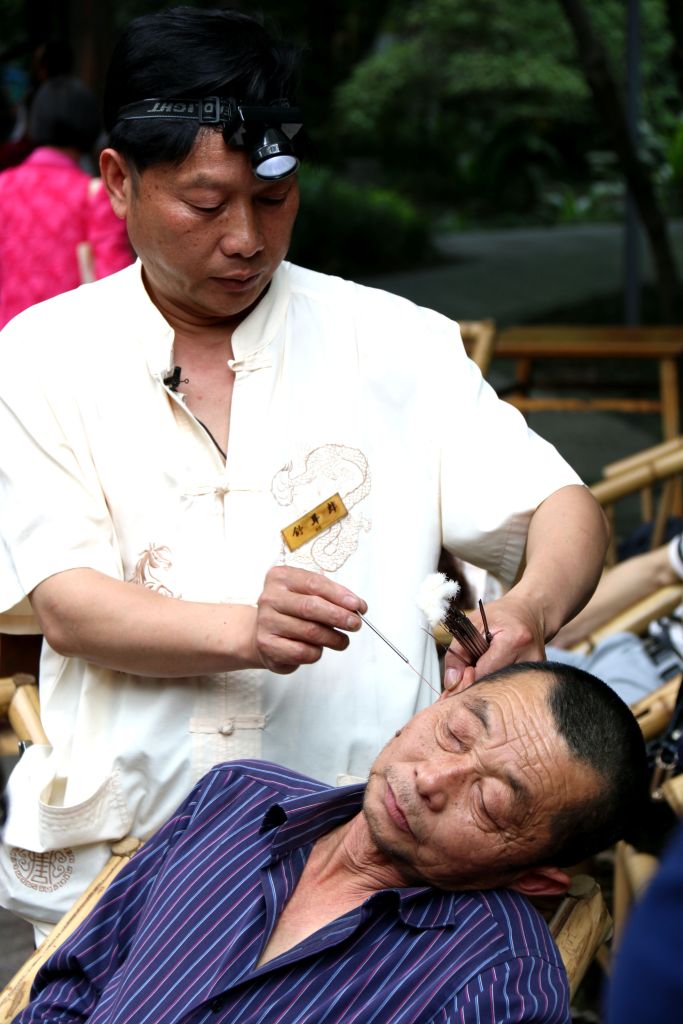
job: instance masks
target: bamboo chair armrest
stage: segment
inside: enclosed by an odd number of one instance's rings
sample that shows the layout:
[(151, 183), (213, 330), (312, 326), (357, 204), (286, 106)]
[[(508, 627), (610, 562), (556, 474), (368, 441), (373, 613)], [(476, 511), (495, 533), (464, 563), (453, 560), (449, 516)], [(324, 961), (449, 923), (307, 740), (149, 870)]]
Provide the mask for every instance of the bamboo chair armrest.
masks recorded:
[(648, 465), (663, 457), (683, 449), (683, 436), (679, 436), (645, 449), (609, 464), (603, 467), (603, 478), (613, 478), (619, 476), (643, 465)]
[(651, 622), (672, 612), (683, 600), (683, 583), (664, 586), (616, 615), (601, 626), (592, 631), (581, 643), (574, 646), (572, 650), (589, 651), (600, 641), (616, 633), (629, 632), (639, 635), (643, 634)]
[(575, 995), (588, 967), (605, 941), (610, 937), (612, 930), (612, 921), (600, 887), (594, 879), (586, 875), (577, 875), (573, 878), (571, 886), (551, 920), (549, 926), (565, 966), (569, 980), (571, 999)]

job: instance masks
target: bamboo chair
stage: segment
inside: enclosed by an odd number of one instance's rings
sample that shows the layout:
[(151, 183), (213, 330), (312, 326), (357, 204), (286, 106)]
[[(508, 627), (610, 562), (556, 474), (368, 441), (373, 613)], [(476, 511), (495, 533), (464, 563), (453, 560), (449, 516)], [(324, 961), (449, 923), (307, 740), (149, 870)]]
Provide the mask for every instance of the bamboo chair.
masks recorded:
[(476, 321), (460, 321), (459, 325), (462, 339), (467, 355), (478, 365), (483, 377), (487, 376), (494, 355), (496, 340), (496, 325), (495, 320), (489, 318)]
[(34, 676), (22, 673), (0, 679), (0, 756), (16, 755), (19, 751), (21, 743), (32, 743), (45, 744), (49, 742), (44, 732), (40, 719), (38, 687)]
[(667, 520), (670, 515), (680, 515), (682, 510), (681, 493), (681, 476), (683, 472), (683, 435), (671, 439), (604, 467), (602, 479), (592, 485), (591, 490), (605, 511), (612, 529), (612, 539), (606, 564), (612, 565), (616, 560), (616, 505), (622, 500), (632, 495), (639, 495), (642, 522), (652, 522), (653, 526), (650, 547), (654, 549), (663, 543)]
[(549, 922), (549, 927), (558, 948), (569, 979), (571, 1000), (573, 999), (588, 968), (612, 933), (612, 920), (601, 889), (595, 879), (585, 874), (576, 874), (573, 879), (570, 887)]

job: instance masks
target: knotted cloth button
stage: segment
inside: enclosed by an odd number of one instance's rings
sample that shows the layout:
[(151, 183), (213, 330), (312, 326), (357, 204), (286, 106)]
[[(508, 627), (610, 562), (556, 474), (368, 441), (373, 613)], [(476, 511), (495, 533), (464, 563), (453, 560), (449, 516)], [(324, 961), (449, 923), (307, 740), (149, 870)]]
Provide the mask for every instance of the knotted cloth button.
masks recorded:
[(221, 725), (218, 730), (220, 734), (226, 736), (231, 735), (234, 731), (234, 721), (229, 721), (222, 724)]

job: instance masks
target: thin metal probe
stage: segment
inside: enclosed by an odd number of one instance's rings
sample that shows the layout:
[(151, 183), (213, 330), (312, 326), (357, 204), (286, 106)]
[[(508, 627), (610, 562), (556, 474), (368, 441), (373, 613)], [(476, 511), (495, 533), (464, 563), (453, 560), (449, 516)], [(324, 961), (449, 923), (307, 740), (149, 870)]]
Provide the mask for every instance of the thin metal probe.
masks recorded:
[(409, 665), (409, 659), (396, 648), (394, 644), (375, 626), (363, 615), (357, 611), (356, 613), (360, 619), (370, 628), (405, 662)]
[(492, 641), (493, 637), (489, 630), (487, 619), (484, 611), (484, 607), (482, 599), (479, 599), (478, 605), (484, 628), (484, 633), (486, 641), (490, 644)]
[(397, 654), (418, 676), (424, 682), (440, 697), (440, 692), (412, 665), (407, 657), (372, 623), (363, 615), (359, 612), (356, 613), (364, 624), (365, 624)]

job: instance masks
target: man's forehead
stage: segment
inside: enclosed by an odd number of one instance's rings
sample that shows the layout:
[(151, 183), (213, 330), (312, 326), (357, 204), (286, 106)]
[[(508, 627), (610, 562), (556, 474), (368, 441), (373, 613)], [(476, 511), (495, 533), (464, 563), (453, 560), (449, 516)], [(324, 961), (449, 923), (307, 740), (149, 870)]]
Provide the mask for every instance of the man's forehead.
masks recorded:
[[(498, 708), (504, 716), (514, 713), (515, 717), (521, 714), (525, 717), (530, 717), (532, 713), (547, 712), (552, 718), (548, 696), (552, 683), (548, 676), (535, 672), (527, 672), (504, 677), (489, 676), (476, 681), (457, 695), (463, 704), (468, 707), (487, 729), (490, 728), (493, 707)], [(527, 711), (520, 711), (520, 706)]]
[(537, 757), (549, 764), (559, 756), (562, 760), (569, 751), (558, 731), (547, 697), (547, 686), (542, 683), (532, 689), (523, 685), (507, 686), (508, 679), (479, 682), (446, 701), (445, 714), (456, 719), (454, 725), (461, 728), (466, 725), (493, 751), (507, 750), (533, 762)]

